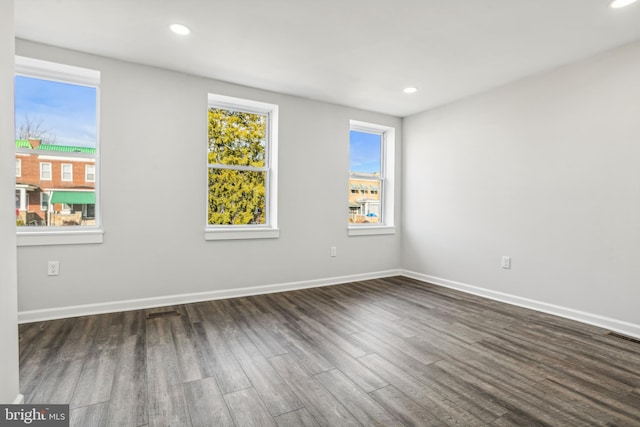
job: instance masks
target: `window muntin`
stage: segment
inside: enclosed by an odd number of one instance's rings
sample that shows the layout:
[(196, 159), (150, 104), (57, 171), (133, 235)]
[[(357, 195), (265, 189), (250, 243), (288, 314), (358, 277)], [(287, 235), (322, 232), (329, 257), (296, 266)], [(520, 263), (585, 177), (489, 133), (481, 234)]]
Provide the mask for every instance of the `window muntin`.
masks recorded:
[[(63, 232), (81, 228), (98, 228), (98, 218), (96, 214), (97, 187), (95, 169), (98, 162), (98, 108), (100, 73), (97, 71), (22, 57), (16, 57), (15, 111), (16, 117), (16, 152), (20, 157), (22, 174), (19, 187), (27, 196), (32, 195), (36, 204), (27, 203), (23, 214), (25, 227), (20, 227), (19, 231), (29, 232), (36, 231), (36, 226), (58, 229)], [(93, 181), (74, 182), (73, 169), (83, 170), (88, 161), (93, 165)], [(51, 239), (51, 243), (40, 238), (27, 238), (19, 233), (18, 244), (57, 244)], [(84, 234), (88, 243), (102, 241), (92, 235)], [(80, 243), (83, 239), (60, 239)], [(33, 176), (32, 170), (39, 171), (39, 176)]]
[(40, 163), (40, 180), (44, 180), (49, 181), (52, 179), (52, 164), (48, 162), (44, 162)]
[[(210, 94), (208, 107), (207, 184), (207, 230), (233, 230), (276, 229), (276, 168), (275, 164), (277, 113), (276, 105)], [(226, 233), (227, 238), (247, 238)], [(272, 233), (263, 237), (276, 237)], [(260, 236), (252, 233), (251, 238)], [(209, 235), (213, 239), (220, 238)]]
[(65, 163), (61, 164), (61, 180), (63, 181), (72, 182), (73, 180), (73, 165), (71, 164), (70, 164)]
[[(383, 228), (388, 232), (392, 233), (394, 224), (394, 189), (393, 185), (394, 169), (395, 134), (394, 128), (380, 125), (356, 121), (350, 121), (349, 148), (350, 155), (349, 160), (348, 220), (350, 235), (379, 234)], [(369, 232), (364, 229), (375, 230)]]

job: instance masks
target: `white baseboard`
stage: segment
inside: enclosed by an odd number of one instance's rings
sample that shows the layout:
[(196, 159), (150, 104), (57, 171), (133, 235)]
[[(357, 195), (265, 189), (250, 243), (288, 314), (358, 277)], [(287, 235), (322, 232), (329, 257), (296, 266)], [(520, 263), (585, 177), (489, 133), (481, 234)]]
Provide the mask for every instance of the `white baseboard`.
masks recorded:
[(24, 395), (20, 394), (18, 394), (18, 395), (13, 402), (14, 405), (23, 404), (24, 404)]
[(272, 293), (341, 284), (345, 283), (400, 275), (402, 270), (388, 270), (384, 271), (328, 278), (251, 287), (184, 294), (100, 303), (37, 310), (23, 311), (18, 312), (18, 324), (65, 318), (150, 308), (205, 301)]
[(522, 307), (574, 320), (618, 332), (631, 337), (640, 338), (640, 325), (560, 306), (487, 289), (428, 275), (402, 269), (401, 274), (407, 277), (444, 287), (459, 290), (468, 293)]

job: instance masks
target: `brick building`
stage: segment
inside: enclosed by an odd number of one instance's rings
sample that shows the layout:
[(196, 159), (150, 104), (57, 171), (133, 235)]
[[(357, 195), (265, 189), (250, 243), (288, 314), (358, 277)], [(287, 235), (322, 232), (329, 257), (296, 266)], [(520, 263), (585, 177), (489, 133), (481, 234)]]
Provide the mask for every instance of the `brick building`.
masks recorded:
[(95, 183), (96, 177), (95, 148), (49, 144), (42, 144), (39, 139), (16, 140), (16, 222), (20, 225), (48, 225), (52, 226), (75, 225), (88, 225), (95, 224)]

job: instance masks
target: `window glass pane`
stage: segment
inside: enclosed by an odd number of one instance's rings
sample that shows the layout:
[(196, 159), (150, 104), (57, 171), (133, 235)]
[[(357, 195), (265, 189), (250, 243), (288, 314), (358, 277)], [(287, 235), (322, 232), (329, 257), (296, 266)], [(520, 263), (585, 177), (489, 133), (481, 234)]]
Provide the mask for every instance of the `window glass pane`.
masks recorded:
[(358, 224), (377, 223), (381, 222), (382, 156), (382, 147), (383, 135), (351, 130), (350, 135), (350, 169), (349, 192), (349, 224)]
[[(16, 152), (20, 154), (21, 166), (21, 176), (16, 178), (16, 188), (26, 192), (25, 200), (34, 201), (25, 203), (23, 215), (25, 226), (62, 226), (95, 225), (95, 218), (88, 218), (86, 212), (95, 212), (95, 184), (86, 182), (82, 172), (88, 163), (94, 164), (96, 160), (97, 134), (97, 87), (55, 81), (18, 75), (15, 81), (15, 116)], [(83, 209), (84, 204), (91, 206)], [(39, 158), (46, 158), (42, 163)]]
[(381, 171), (382, 135), (350, 130), (350, 171), (352, 174), (356, 173), (375, 174), (380, 175)]
[(236, 165), (258, 167), (264, 167), (266, 163), (266, 133), (267, 115), (216, 108), (209, 108), (208, 117), (208, 136), (209, 164)]
[(59, 146), (84, 147), (96, 148), (96, 88), (23, 76), (16, 76), (15, 85), (15, 103), (16, 135), (18, 139), (23, 140), (30, 138), (38, 138), (42, 144), (54, 144)]
[(252, 171), (244, 171), (224, 169), (217, 169), (209, 168), (208, 225), (232, 225), (265, 224), (266, 172)]

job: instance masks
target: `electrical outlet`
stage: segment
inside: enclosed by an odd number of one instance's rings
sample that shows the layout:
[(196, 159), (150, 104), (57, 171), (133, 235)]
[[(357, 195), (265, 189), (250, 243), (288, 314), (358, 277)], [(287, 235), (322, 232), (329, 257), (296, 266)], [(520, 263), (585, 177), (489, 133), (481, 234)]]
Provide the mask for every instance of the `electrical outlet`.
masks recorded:
[(337, 248), (334, 246), (330, 248), (330, 256), (332, 257), (336, 257), (337, 255)]
[(508, 256), (502, 256), (502, 268), (505, 269), (510, 269), (511, 267), (511, 258)]
[(48, 264), (48, 268), (47, 272), (48, 276), (58, 276), (59, 274), (59, 261), (49, 261)]

